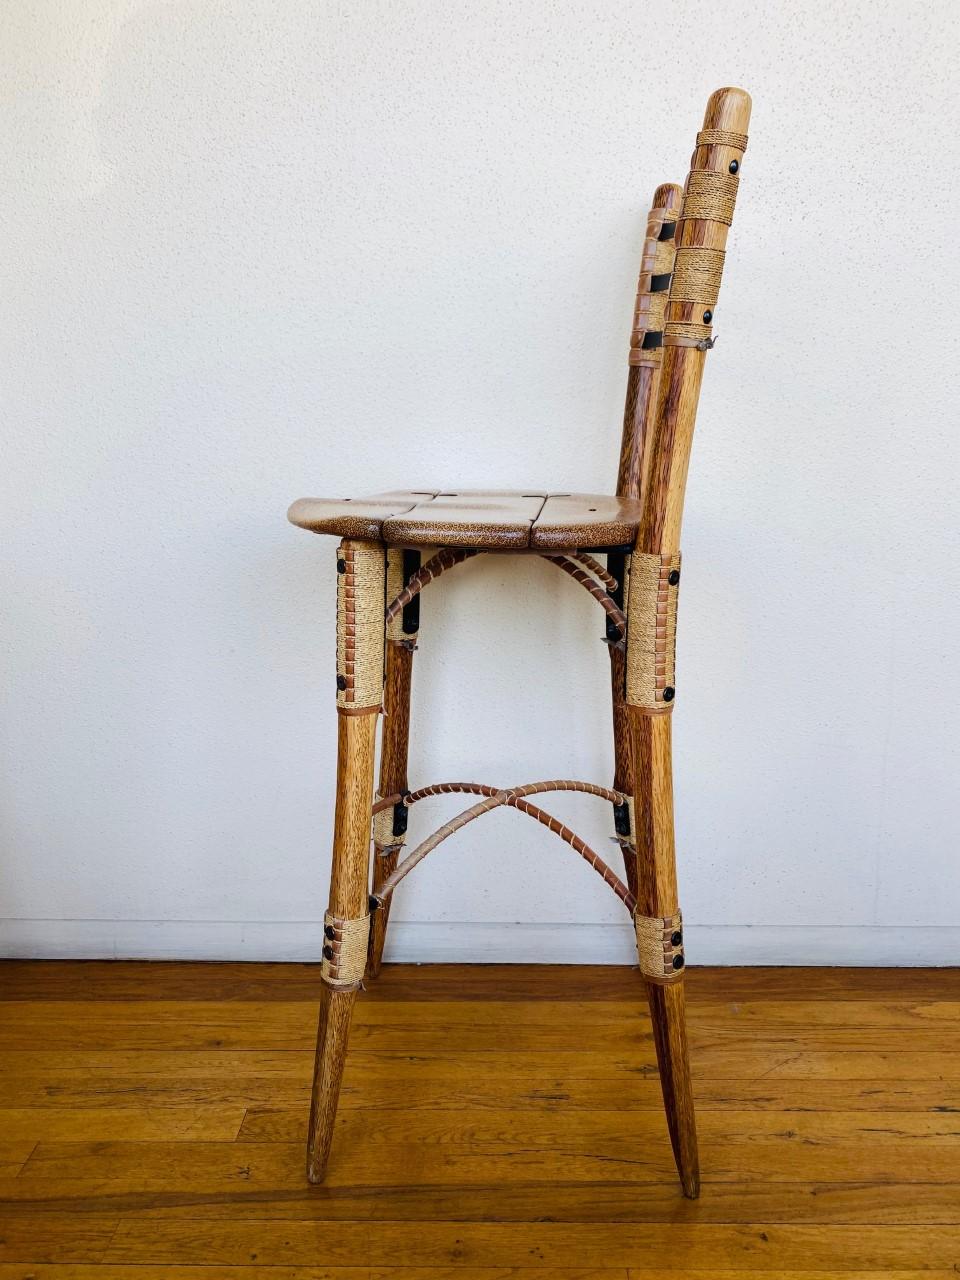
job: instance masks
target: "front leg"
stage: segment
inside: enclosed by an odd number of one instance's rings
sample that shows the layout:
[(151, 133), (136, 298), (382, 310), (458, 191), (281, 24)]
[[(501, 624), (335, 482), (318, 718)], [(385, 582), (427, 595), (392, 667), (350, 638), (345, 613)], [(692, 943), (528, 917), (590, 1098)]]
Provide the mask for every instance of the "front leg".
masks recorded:
[(672, 775), (672, 712), (675, 693), (674, 653), (680, 554), (636, 554), (631, 562), (627, 665), (627, 694), (632, 730), (638, 898), (635, 919), (640, 967), (647, 984), (655, 1045), (669, 1131), (684, 1194), (690, 1198), (699, 1196), (699, 1160), (685, 1021), (683, 934), (677, 892)]
[(307, 1152), (307, 1171), (310, 1182), (322, 1181), (330, 1151), (353, 1007), (364, 974), (369, 936), (368, 879), (375, 740), (383, 689), (383, 622), (385, 588), (384, 549), (377, 544), (345, 541), (338, 548), (337, 660), (338, 755), (332, 867), (329, 907), (325, 918), (321, 1000)]

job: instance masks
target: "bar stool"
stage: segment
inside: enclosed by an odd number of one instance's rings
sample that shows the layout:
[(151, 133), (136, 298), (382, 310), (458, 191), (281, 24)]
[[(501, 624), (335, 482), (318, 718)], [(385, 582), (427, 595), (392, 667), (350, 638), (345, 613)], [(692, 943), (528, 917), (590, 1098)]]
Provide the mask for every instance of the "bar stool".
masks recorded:
[[(710, 97), (684, 189), (672, 184), (657, 187), (647, 225), (633, 327), (616, 496), (438, 490), (389, 492), (355, 500), (301, 499), (291, 506), (288, 519), (303, 529), (337, 536), (337, 671), (338, 753), (331, 889), (324, 927), (320, 1015), (308, 1143), (307, 1173), (311, 1182), (322, 1181), (329, 1156), (352, 1011), (362, 981), (380, 970), (392, 894), (401, 880), (447, 837), (487, 812), (505, 805), (546, 825), (597, 871), (633, 916), (641, 972), (646, 984), (669, 1133), (684, 1194), (694, 1199), (699, 1193), (698, 1154), (685, 1025), (683, 925), (677, 897), (672, 789), (671, 723), (676, 687), (674, 660), (683, 500), (693, 429), (745, 148), (751, 103), (745, 91), (724, 87)], [(477, 554), (540, 555), (589, 592), (605, 611), (612, 686), (615, 771), (612, 787), (562, 779), (504, 788), (455, 781), (409, 789), (407, 769), (411, 667), (419, 629), (419, 595), (429, 583)], [(569, 790), (591, 793), (610, 803), (625, 865), (625, 883), (582, 839), (533, 801), (544, 793)], [(479, 798), (402, 858), (410, 807), (425, 798), (453, 791)], [(375, 740), (383, 713), (379, 791), (373, 795)]]

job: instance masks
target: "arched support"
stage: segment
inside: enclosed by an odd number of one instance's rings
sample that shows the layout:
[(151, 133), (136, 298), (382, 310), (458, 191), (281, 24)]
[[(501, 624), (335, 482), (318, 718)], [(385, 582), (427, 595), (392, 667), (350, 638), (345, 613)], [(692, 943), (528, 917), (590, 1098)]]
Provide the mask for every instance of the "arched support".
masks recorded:
[[(572, 553), (568, 555), (544, 555), (540, 557), (560, 568), (586, 589), (601, 605), (607, 615), (620, 634), (617, 642), (622, 644), (626, 634), (626, 616), (609, 592), (618, 590), (618, 581), (592, 557), (584, 553)], [(445, 571), (479, 554), (479, 550), (466, 548), (443, 548), (416, 572), (387, 607), (385, 617), (388, 624), (432, 581)]]
[(572, 559), (562, 555), (546, 555), (542, 558), (556, 565), (567, 573), (597, 600), (620, 633), (619, 642), (623, 643), (626, 633), (626, 616), (608, 593), (583, 567)]
[(592, 555), (583, 552), (569, 553), (568, 558), (578, 562), (591, 571), (601, 581), (608, 592), (613, 593), (617, 591), (620, 585), (618, 579)]
[(478, 554), (478, 550), (465, 548), (461, 549), (443, 548), (416, 572), (386, 609), (385, 620), (388, 624), (417, 596), (422, 589), (446, 570)]
[(383, 798), (374, 807), (374, 814), (401, 800), (408, 805), (432, 795), (452, 793), (480, 794), (485, 798), (457, 815), (424, 840), (398, 865), (372, 898), (374, 904), (383, 906), (396, 887), (427, 855), (448, 837), (475, 819), (496, 808), (505, 806), (515, 808), (545, 825), (578, 852), (618, 896), (632, 914), (636, 908), (636, 898), (595, 851), (563, 823), (530, 803), (526, 796), (547, 792), (574, 791), (598, 796), (613, 804), (625, 803), (627, 798), (623, 793), (588, 783), (569, 780), (551, 780), (512, 788), (498, 789), (487, 785), (457, 782), (436, 784), (410, 793)]

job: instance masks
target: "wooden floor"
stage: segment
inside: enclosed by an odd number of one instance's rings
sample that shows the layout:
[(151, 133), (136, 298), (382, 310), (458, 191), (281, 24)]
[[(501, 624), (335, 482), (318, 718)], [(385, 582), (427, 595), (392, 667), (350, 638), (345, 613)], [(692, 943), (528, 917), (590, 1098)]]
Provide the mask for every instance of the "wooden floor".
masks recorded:
[(359, 1002), (327, 1186), (310, 1188), (303, 1177), (303, 1154), (318, 986), (318, 970), (304, 966), (4, 962), (0, 969), (0, 1280), (211, 1280), (263, 1276), (283, 1280), (545, 1280), (733, 1280), (762, 1277), (957, 1280), (960, 1254), (960, 970), (694, 970), (687, 981), (704, 1182), (699, 1203), (682, 1199), (673, 1170), (640, 981), (635, 972), (603, 967), (391, 967)]

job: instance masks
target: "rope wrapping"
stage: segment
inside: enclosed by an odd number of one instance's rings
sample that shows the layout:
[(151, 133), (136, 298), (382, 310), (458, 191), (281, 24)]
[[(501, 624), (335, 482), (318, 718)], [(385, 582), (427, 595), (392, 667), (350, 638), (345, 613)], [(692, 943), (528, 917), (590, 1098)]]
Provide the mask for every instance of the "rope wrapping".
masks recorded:
[(677, 252), (670, 297), (670, 303), (690, 302), (711, 308), (716, 304), (722, 277), (725, 256), (724, 251), (692, 247), (681, 247)]
[[(402, 548), (390, 547), (386, 549), (386, 600), (392, 601), (403, 592), (405, 586), (404, 571), (404, 554)], [(409, 644), (411, 638), (403, 632), (402, 605), (393, 615), (387, 614), (385, 621), (386, 638), (394, 643)]]
[(622, 640), (626, 633), (626, 616), (609, 595), (585, 570), (568, 557), (561, 555), (545, 555), (541, 557), (555, 564), (588, 590), (601, 605), (614, 624), (619, 628)]
[(466, 548), (462, 549), (443, 548), (414, 574), (404, 588), (399, 592), (386, 609), (385, 620), (388, 627), (401, 614), (404, 607), (411, 602), (422, 589), (446, 570), (478, 554), (478, 550)]
[(640, 969), (644, 977), (660, 984), (676, 982), (682, 978), (685, 964), (682, 929), (682, 917), (679, 911), (674, 915), (666, 917), (649, 917), (634, 913), (634, 920)]
[(744, 134), (717, 129), (704, 129), (697, 134), (697, 146), (728, 146), (743, 152), (747, 149), (748, 136)]
[(683, 207), (683, 220), (698, 219), (717, 221), (729, 226), (732, 222), (739, 177), (721, 171), (705, 169), (694, 169), (689, 173)]
[(324, 917), (324, 932), (325, 942), (321, 967), (321, 979), (327, 986), (337, 989), (355, 988), (360, 985), (366, 968), (370, 923), (370, 915), (349, 919), (340, 918), (327, 911)]
[(591, 555), (587, 553), (571, 553), (568, 558), (579, 562), (596, 575), (610, 592), (616, 591), (619, 586), (618, 580), (598, 561)]
[(337, 705), (341, 711), (357, 713), (378, 708), (382, 702), (384, 674), (384, 643), (383, 604), (385, 596), (385, 557), (383, 545), (343, 541), (338, 548), (337, 605)]
[(675, 687), (675, 651), (680, 555), (635, 552), (632, 557), (630, 577), (629, 624), (627, 643), (626, 699), (629, 704), (651, 712), (665, 713), (672, 710)]
[(675, 235), (671, 234), (667, 239), (659, 239), (665, 224), (675, 224), (680, 216), (678, 209), (656, 207), (649, 211), (640, 269), (640, 277), (636, 297), (628, 361), (630, 366), (660, 367), (663, 352), (658, 347), (644, 348), (643, 343), (646, 333), (662, 333), (665, 321), (668, 295), (668, 291), (650, 292), (653, 276), (671, 275), (676, 249)]

